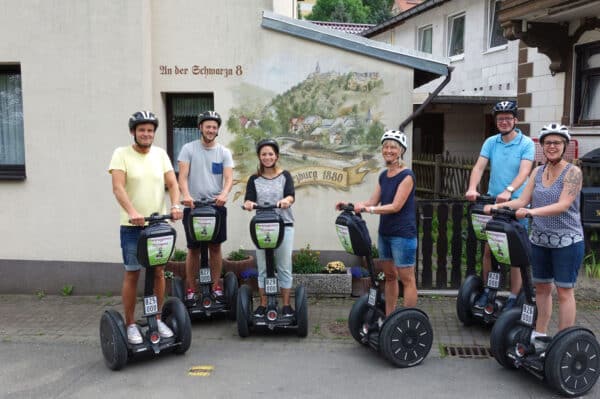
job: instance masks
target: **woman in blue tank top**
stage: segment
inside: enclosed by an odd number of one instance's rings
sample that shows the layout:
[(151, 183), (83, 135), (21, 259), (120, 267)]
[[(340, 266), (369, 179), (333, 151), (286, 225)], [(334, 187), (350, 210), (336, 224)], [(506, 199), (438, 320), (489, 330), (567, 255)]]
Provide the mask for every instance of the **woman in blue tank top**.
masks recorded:
[[(538, 312), (536, 328), (531, 337), (532, 341), (538, 336), (545, 336), (552, 313), (552, 289), (556, 285), (559, 307), (559, 330), (575, 325), (576, 308), (574, 288), (578, 273), (584, 257), (583, 230), (580, 217), (580, 195), (582, 184), (582, 172), (578, 167), (567, 162), (562, 157), (570, 140), (568, 129), (564, 126), (552, 123), (542, 128), (539, 135), (539, 141), (548, 163), (534, 169), (521, 198), (500, 204), (516, 209), (517, 218), (523, 218), (529, 215), (533, 219), (530, 237), (532, 245), (532, 273), (536, 291), (536, 301)], [(531, 203), (531, 210), (524, 207)]]
[(395, 309), (399, 292), (397, 281), (399, 277), (403, 285), (405, 307), (415, 307), (417, 302), (417, 292), (415, 274), (417, 239), (415, 200), (415, 178), (413, 172), (404, 165), (402, 158), (407, 149), (407, 138), (405, 134), (399, 131), (389, 130), (382, 135), (382, 155), (387, 167), (380, 175), (374, 192), (367, 201), (355, 203), (355, 210), (381, 215), (378, 232), (378, 246), (379, 256), (384, 262), (386, 316)]

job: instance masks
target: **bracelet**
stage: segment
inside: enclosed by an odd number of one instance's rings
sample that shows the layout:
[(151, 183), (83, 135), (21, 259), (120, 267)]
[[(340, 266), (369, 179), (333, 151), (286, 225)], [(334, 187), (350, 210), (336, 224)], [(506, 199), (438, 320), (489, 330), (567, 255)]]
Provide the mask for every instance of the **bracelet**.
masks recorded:
[(181, 206), (179, 205), (173, 205), (172, 204), (171, 209), (176, 209), (180, 210), (181, 208)]
[(374, 212), (374, 206), (370, 206), (369, 211), (372, 215)]

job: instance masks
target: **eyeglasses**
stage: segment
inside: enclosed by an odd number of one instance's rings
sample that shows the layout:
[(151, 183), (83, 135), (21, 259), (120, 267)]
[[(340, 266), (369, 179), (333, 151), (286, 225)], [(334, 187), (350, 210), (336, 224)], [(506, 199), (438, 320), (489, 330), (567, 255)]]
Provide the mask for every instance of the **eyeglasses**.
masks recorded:
[(543, 146), (548, 147), (553, 146), (557, 147), (564, 143), (564, 141), (544, 141), (543, 144)]
[(514, 117), (500, 117), (496, 119), (497, 124), (498, 123), (502, 123), (509, 122), (515, 119)]

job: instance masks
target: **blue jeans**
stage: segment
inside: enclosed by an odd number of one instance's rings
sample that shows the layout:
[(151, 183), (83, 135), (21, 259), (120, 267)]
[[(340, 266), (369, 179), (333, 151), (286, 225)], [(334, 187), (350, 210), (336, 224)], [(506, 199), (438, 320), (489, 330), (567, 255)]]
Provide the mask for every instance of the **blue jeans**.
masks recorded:
[(393, 259), (394, 263), (396, 267), (413, 267), (416, 263), (417, 238), (406, 238), (398, 236), (387, 236), (379, 234), (378, 243), (379, 259)]
[(134, 226), (120, 226), (120, 240), (124, 265), (126, 271), (138, 271), (142, 268), (137, 258), (137, 247), (138, 239), (144, 227)]
[[(284, 238), (279, 247), (274, 250), (274, 255), (277, 275), (279, 287), (286, 289), (292, 288), (292, 256), (294, 233), (294, 226), (286, 226), (285, 229)], [(258, 281), (259, 288), (264, 288), (264, 280), (267, 276), (266, 269), (266, 255), (265, 250), (256, 249), (256, 255), (257, 267), (259, 272)]]
[(557, 287), (566, 288), (574, 288), (579, 269), (583, 261), (584, 255), (584, 240), (566, 247), (558, 248), (548, 248), (532, 244), (532, 274), (534, 283), (554, 283)]

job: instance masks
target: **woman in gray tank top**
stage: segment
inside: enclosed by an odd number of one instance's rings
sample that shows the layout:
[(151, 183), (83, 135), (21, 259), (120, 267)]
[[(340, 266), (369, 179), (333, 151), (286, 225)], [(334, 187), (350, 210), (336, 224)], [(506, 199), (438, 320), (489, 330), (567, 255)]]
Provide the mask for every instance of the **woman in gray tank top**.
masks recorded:
[[(559, 330), (575, 325), (576, 309), (574, 287), (584, 254), (583, 230), (580, 217), (580, 195), (582, 184), (582, 172), (578, 167), (567, 162), (562, 157), (570, 140), (568, 129), (564, 126), (552, 123), (542, 128), (539, 135), (539, 142), (547, 159), (545, 164), (534, 169), (523, 193), (519, 199), (501, 204), (516, 209), (517, 218), (529, 216), (533, 219), (530, 237), (532, 245), (532, 273), (536, 291), (536, 301), (538, 313), (536, 329), (532, 334), (532, 342), (538, 336), (545, 336), (552, 313), (552, 289), (556, 285), (559, 307)], [(525, 207), (531, 203), (531, 209)], [(487, 206), (486, 210), (495, 206)]]

